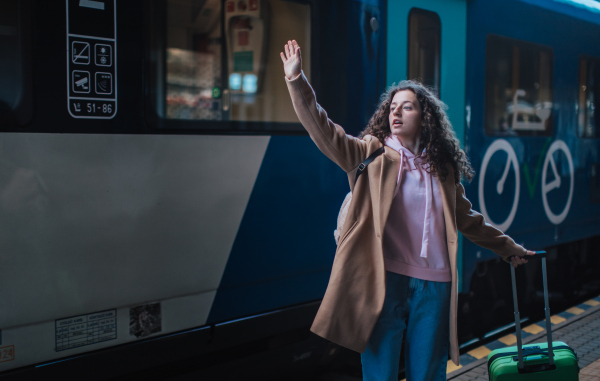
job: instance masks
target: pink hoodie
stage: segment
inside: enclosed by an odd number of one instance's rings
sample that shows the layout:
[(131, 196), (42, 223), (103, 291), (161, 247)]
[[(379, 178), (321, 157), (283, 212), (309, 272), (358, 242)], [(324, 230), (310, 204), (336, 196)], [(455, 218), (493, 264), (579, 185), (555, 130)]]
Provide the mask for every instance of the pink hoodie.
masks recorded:
[(386, 145), (399, 152), (401, 157), (400, 168), (395, 192), (389, 216), (384, 229), (383, 244), (384, 259), (386, 270), (408, 276), (421, 279), (442, 282), (451, 282), (451, 274), (447, 246), (442, 197), (439, 180), (433, 180), (433, 176), (425, 170), (421, 164), (415, 165), (415, 157), (409, 150), (402, 146), (397, 137), (393, 136), (386, 139)]

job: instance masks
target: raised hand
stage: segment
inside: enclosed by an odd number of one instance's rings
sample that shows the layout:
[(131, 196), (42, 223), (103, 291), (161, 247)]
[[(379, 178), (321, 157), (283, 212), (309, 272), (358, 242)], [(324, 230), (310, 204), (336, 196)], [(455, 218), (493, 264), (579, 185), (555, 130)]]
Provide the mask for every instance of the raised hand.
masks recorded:
[(290, 80), (296, 77), (300, 74), (302, 69), (301, 56), (300, 48), (296, 40), (293, 40), (284, 45), (285, 56), (283, 52), (280, 52), (280, 56), (283, 62), (285, 75), (289, 81)]

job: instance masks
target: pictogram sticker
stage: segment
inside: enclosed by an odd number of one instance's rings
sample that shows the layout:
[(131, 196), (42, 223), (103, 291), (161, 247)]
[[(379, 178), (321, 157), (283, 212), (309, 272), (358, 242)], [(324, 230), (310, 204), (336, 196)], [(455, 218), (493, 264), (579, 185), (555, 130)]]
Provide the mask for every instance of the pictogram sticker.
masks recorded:
[(72, 80), (73, 92), (78, 93), (90, 93), (90, 73), (87, 71), (82, 71), (74, 70), (72, 74)]
[(95, 44), (95, 64), (99, 66), (112, 66), (112, 46), (105, 44)]
[(116, 0), (104, 0), (100, 1), (86, 0), (65, 0), (66, 9), (67, 79), (67, 100), (69, 114), (75, 118), (98, 119), (110, 119), (116, 115), (117, 109), (118, 82), (117, 77), (117, 35)]
[(8, 345), (10, 346), (0, 347), (0, 363), (9, 361), (13, 361), (15, 358), (15, 350), (14, 345)]
[(101, 94), (105, 94), (109, 95), (112, 94), (112, 74), (103, 72), (96, 72), (95, 75), (96, 89), (96, 93)]
[(72, 41), (72, 63), (77, 64), (89, 65), (90, 61), (90, 47), (89, 43), (80, 41)]

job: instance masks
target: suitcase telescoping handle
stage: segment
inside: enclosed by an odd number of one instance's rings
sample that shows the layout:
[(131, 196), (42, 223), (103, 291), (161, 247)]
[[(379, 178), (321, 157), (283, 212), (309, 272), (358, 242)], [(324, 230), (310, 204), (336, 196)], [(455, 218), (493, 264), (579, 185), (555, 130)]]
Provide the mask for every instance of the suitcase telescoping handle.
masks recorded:
[[(552, 343), (552, 335), (548, 294), (547, 280), (546, 261), (547, 252), (543, 251), (535, 251), (536, 255), (526, 258), (529, 259), (537, 259), (541, 258), (542, 262), (543, 282), (545, 309), (546, 327), (548, 346), (549, 367), (553, 367), (554, 363)], [(510, 263), (511, 271), (512, 286), (516, 329), (518, 359), (519, 363), (518, 366), (519, 370), (524, 370), (524, 364), (521, 333), (520, 320), (520, 315), (518, 310), (517, 293), (515, 274), (515, 268)]]

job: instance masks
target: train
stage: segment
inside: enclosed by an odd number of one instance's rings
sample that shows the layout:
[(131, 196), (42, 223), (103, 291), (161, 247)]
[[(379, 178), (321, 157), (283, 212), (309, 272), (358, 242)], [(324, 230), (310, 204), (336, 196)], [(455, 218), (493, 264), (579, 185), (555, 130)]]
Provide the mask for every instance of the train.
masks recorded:
[[(308, 379), (314, 370), (333, 366), (344, 350), (308, 332), (326, 288), (336, 248), (333, 235), (339, 209), (349, 189), (346, 174), (320, 153), (296, 117), (287, 89), (279, 55), (288, 39), (296, 39), (302, 48), (304, 71), (328, 116), (355, 137), (364, 129), (386, 87), (408, 77), (430, 86), (448, 106), (448, 115), (477, 175), (464, 187), (474, 209), (530, 250), (547, 250), (551, 306), (556, 311), (600, 291), (600, 113), (600, 2), (583, 0), (17, 0), (0, 2), (0, 379), (166, 379), (190, 374), (207, 379)], [(499, 257), (459, 236), (459, 341), (463, 349), (508, 331), (513, 320), (508, 267)], [(540, 272), (534, 264), (518, 268), (522, 318), (543, 317)]]

